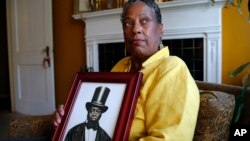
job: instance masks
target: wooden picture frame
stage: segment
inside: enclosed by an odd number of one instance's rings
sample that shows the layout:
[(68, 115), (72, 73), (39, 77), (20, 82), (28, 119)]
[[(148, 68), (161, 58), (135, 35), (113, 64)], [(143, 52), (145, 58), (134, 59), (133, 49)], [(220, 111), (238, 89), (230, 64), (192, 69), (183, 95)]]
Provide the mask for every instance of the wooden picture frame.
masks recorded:
[[(60, 124), (56, 129), (52, 141), (64, 141), (68, 133), (71, 129), (77, 125), (81, 124), (85, 124), (89, 115), (89, 105), (98, 103), (99, 104), (106, 108), (106, 109), (99, 120), (100, 127), (97, 129), (102, 128), (106, 132), (113, 141), (127, 141), (129, 135), (137, 99), (139, 94), (142, 77), (142, 72), (86, 72), (84, 73), (77, 73), (74, 80), (67, 99), (64, 107), (65, 113)], [(100, 93), (101, 93), (98, 98), (95, 97)], [(102, 87), (102, 90), (99, 88)], [(102, 98), (102, 96), (106, 98)], [(105, 90), (108, 89), (108, 91)]]

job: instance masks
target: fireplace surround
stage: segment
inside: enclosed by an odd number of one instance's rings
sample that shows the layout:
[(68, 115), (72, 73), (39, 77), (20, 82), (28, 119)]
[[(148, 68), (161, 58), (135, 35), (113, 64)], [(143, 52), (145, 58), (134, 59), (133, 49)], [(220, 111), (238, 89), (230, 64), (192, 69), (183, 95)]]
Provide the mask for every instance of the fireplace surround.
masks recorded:
[[(161, 3), (159, 5), (162, 15), (162, 20), (164, 27), (164, 31), (163, 40), (179, 39), (198, 38), (203, 38), (203, 81), (217, 83), (221, 83), (221, 79), (222, 47), (221, 39), (222, 13), (222, 9), (225, 4), (225, 0), (216, 0), (213, 5), (210, 0), (175, 0), (172, 1)], [(81, 20), (85, 23), (86, 31), (85, 35), (86, 43), (86, 63), (87, 67), (91, 67), (95, 71), (99, 71), (99, 66), (98, 45), (108, 43), (118, 43), (123, 42), (123, 37), (122, 28), (120, 20), (121, 8), (113, 9), (93, 12), (80, 13), (72, 16), (76, 20)]]

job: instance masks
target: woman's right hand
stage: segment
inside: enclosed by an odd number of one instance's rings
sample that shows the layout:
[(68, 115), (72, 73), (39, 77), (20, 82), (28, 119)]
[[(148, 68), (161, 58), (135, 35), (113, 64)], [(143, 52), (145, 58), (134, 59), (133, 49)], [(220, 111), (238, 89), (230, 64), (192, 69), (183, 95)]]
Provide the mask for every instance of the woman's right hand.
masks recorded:
[(59, 105), (54, 113), (54, 117), (53, 118), (54, 122), (53, 122), (55, 127), (56, 127), (61, 123), (61, 119), (64, 114), (64, 105)]

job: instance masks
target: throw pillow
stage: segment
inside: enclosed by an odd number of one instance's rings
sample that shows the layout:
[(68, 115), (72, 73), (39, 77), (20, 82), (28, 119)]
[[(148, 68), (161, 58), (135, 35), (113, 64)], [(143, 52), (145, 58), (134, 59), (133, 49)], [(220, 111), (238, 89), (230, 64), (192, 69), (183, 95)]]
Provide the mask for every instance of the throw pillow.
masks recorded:
[(229, 136), (229, 130), (233, 115), (235, 103), (235, 99), (234, 95), (228, 94), (223, 92), (215, 91), (200, 91), (200, 107), (197, 122), (196, 128), (195, 130), (194, 141), (227, 141)]

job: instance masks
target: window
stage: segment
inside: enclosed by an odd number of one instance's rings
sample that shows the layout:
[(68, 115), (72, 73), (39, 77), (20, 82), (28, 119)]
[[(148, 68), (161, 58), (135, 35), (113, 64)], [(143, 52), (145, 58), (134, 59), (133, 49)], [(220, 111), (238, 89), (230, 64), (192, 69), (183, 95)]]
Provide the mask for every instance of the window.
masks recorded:
[(179, 57), (183, 59), (187, 65), (192, 75), (196, 80), (199, 80), (203, 81), (203, 75), (204, 71), (203, 64), (204, 57), (203, 52), (203, 38), (192, 38), (188, 39), (178, 39), (164, 40), (163, 43), (164, 45), (169, 47), (170, 53), (172, 55), (178, 56)]

